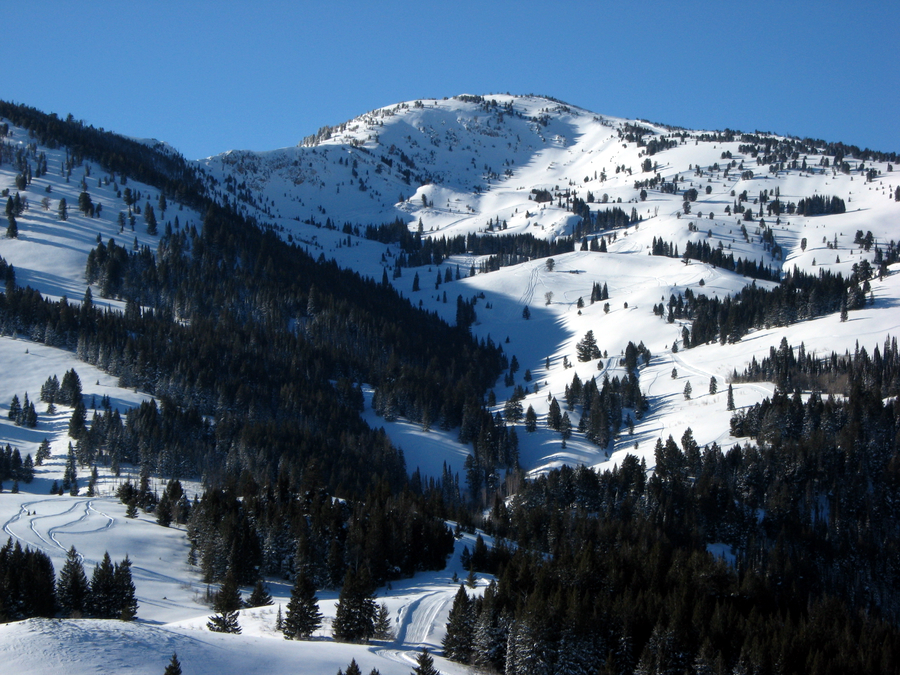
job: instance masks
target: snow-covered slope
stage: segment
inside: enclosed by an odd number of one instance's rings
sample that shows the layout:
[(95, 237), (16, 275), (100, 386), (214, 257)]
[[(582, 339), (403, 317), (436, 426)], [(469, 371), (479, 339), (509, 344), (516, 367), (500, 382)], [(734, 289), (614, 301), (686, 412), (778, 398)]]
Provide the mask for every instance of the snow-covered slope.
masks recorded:
[[(755, 335), (738, 345), (701, 347), (673, 356), (671, 346), (681, 338), (682, 322), (668, 324), (652, 313), (654, 305), (690, 290), (710, 296), (732, 294), (754, 280), (707, 264), (648, 255), (655, 237), (683, 249), (688, 242), (702, 243), (775, 270), (832, 271), (848, 276), (856, 265), (875, 256), (854, 242), (857, 232), (870, 233), (876, 245), (899, 239), (900, 204), (894, 198), (900, 177), (887, 162), (867, 162), (825, 154), (825, 144), (803, 143), (811, 152), (785, 155), (783, 142), (795, 140), (772, 135), (674, 129), (640, 120), (610, 118), (549, 99), (531, 96), (467, 96), (415, 101), (376, 110), (305, 139), (299, 146), (263, 153), (232, 151), (201, 163), (217, 181), (215, 188), (262, 222), (273, 224), (310, 251), (379, 280), (385, 270), (395, 287), (417, 304), (455, 322), (456, 298), (480, 295), (474, 334), (497, 341), (522, 364), (516, 383), (528, 369), (540, 387), (523, 401), (541, 415), (547, 412), (550, 394), (560, 399), (576, 371), (580, 378), (623, 375), (616, 358), (630, 341), (644, 343), (656, 357), (641, 376), (641, 386), (651, 399), (651, 414), (608, 449), (600, 449), (576, 434), (565, 445), (539, 423), (539, 432), (519, 435), (523, 465), (537, 471), (564, 463), (600, 465), (629, 451), (644, 455), (652, 468), (652, 447), (660, 433), (679, 435), (690, 425), (700, 443), (731, 443), (723, 393), (684, 400), (681, 392), (689, 379), (695, 392), (705, 392), (714, 374), (722, 392), (729, 373), (764, 355), (784, 337), (796, 347), (803, 341), (821, 351), (853, 349), (857, 341), (870, 348), (896, 332), (894, 277), (873, 282), (874, 306), (856, 314), (848, 326), (827, 318)], [(577, 197), (594, 213), (618, 207), (640, 219), (627, 228), (604, 232), (607, 253), (580, 251), (582, 240), (571, 241), (572, 252), (556, 256), (553, 272), (540, 259), (467, 278), (480, 259), (470, 255), (454, 256), (440, 265), (394, 271), (399, 249), (359, 237), (366, 225), (399, 220), (426, 239), (478, 233), (493, 236), (528, 233), (548, 241), (573, 235), (581, 218), (570, 207)], [(382, 424), (404, 450), (410, 467), (437, 474), (445, 461), (458, 471), (466, 451), (451, 432), (425, 431), (405, 422), (385, 423), (369, 412), (369, 424)], [(844, 199), (847, 213), (825, 216), (771, 215), (766, 208), (777, 196), (785, 206), (815, 195)], [(585, 365), (575, 361), (575, 345), (590, 328), (608, 357)], [(610, 311), (605, 314), (601, 303), (577, 308), (579, 297), (587, 304), (593, 283), (608, 284)], [(765, 395), (766, 386), (738, 386), (736, 402), (750, 405)], [(746, 192), (742, 206), (754, 211), (752, 222), (732, 211)], [(454, 280), (435, 288), (434, 278), (449, 266)], [(498, 411), (513, 390), (497, 382)], [(655, 176), (659, 183), (642, 197), (641, 187)], [(684, 190), (698, 191), (686, 213)], [(537, 190), (549, 190), (552, 200), (535, 202)], [(677, 180), (675, 193), (658, 189)], [(838, 159), (848, 163), (846, 173), (835, 167)], [(521, 319), (526, 304), (533, 318)], [(416, 274), (422, 290), (412, 291)], [(563, 356), (575, 366), (564, 369)]]

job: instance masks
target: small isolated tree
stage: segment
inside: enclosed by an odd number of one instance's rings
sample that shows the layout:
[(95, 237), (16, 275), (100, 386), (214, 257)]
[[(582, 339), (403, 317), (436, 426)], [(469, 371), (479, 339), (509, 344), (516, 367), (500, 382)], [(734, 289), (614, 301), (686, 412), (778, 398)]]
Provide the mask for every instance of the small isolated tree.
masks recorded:
[(677, 379), (678, 375), (677, 367), (673, 367), (671, 374), (671, 378), (673, 379)]
[(315, 594), (315, 587), (310, 579), (301, 568), (297, 574), (283, 623), (282, 631), (286, 639), (293, 639), (308, 640), (321, 625), (322, 616), (318, 608), (318, 599)]
[(526, 411), (525, 416), (525, 428), (528, 433), (536, 431), (537, 421), (537, 416), (531, 404)]
[(522, 317), (526, 320), (530, 319), (531, 315), (530, 308), (526, 305), (523, 309), (522, 313)]
[(692, 389), (690, 382), (691, 381), (688, 381), (685, 386), (683, 392), (685, 400), (689, 400), (691, 399)]
[(586, 362), (599, 357), (600, 353), (592, 330), (588, 330), (584, 337), (576, 344), (576, 351), (577, 357), (580, 362)]
[(713, 395), (717, 393), (718, 386), (717, 379), (712, 375), (709, 382), (709, 395)]
[(439, 675), (439, 671), (434, 666), (433, 660), (427, 648), (423, 648), (421, 653), (417, 656), (417, 662), (412, 672), (412, 675)]
[(555, 261), (552, 257), (547, 259), (545, 263), (547, 271), (551, 273), (554, 269), (555, 265)]
[(182, 675), (182, 668), (176, 653), (173, 653), (170, 663), (167, 666), (164, 672), (164, 675)]
[(544, 295), (545, 299), (545, 304), (548, 305), (552, 304), (552, 300), (554, 295), (553, 291), (546, 291)]
[(732, 385), (730, 383), (728, 387), (727, 398), (727, 411), (731, 411), (735, 410), (735, 406), (734, 401)]

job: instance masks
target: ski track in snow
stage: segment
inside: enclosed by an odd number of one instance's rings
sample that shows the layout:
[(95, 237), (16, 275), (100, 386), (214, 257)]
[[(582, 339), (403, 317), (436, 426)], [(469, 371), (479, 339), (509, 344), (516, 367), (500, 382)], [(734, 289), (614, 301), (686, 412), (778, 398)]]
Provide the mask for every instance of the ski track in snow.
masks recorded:
[[(5, 522), (2, 529), (5, 533), (26, 545), (38, 548), (46, 551), (56, 549), (64, 552), (68, 550), (57, 538), (57, 534), (72, 535), (87, 535), (96, 534), (109, 529), (115, 524), (115, 519), (107, 514), (95, 508), (93, 499), (81, 499), (76, 501), (63, 511), (44, 515), (37, 515), (37, 505), (60, 504), (54, 499), (45, 499), (22, 504), (18, 512)], [(96, 527), (80, 530), (71, 530), (70, 528), (91, 518), (93, 513), (106, 519), (104, 523)], [(23, 518), (27, 519), (29, 529), (34, 535), (36, 539), (24, 535), (15, 531), (14, 525)], [(76, 513), (82, 509), (78, 518), (67, 518), (64, 523), (41, 527), (42, 522), (46, 520), (56, 520)]]
[(426, 642), (432, 631), (436, 617), (453, 596), (449, 591), (434, 591), (421, 596), (401, 608), (399, 613), (400, 625), (397, 636), (397, 642), (404, 644), (421, 644)]

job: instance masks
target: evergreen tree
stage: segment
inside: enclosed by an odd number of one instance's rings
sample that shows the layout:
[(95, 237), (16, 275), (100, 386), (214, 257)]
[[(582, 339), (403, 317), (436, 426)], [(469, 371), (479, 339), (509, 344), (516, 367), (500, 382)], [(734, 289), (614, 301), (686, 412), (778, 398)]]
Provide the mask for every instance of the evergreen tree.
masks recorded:
[(59, 575), (56, 592), (57, 600), (61, 613), (66, 617), (80, 617), (87, 608), (89, 589), (88, 581), (84, 571), (82, 562), (73, 545), (67, 555), (66, 561)]
[(131, 561), (127, 554), (125, 558), (115, 566), (114, 576), (117, 600), (117, 618), (123, 621), (130, 621), (136, 618), (137, 614), (138, 604), (136, 597), (136, 590), (133, 581), (131, 570)]
[(14, 394), (9, 407), (8, 418), (17, 424), (21, 417), (22, 412), (22, 408), (18, 396)]
[(339, 597), (336, 614), (332, 626), (335, 640), (346, 642), (367, 642), (374, 633), (374, 623), (376, 615), (376, 610), (371, 579), (367, 567), (363, 566), (356, 573), (351, 569), (347, 571)]
[(525, 416), (525, 428), (527, 432), (533, 432), (536, 430), (537, 418), (536, 412), (534, 410), (532, 405), (529, 405), (526, 411)]
[(101, 562), (96, 565), (90, 582), (90, 591), (88, 607), (88, 613), (96, 618), (106, 619), (119, 618), (119, 599), (115, 576), (115, 569), (107, 551)]
[(727, 395), (727, 411), (735, 411), (735, 406), (733, 394), (733, 389), (731, 384), (729, 383)]
[(577, 343), (576, 348), (577, 357), (580, 362), (586, 362), (599, 357), (599, 350), (592, 330), (588, 330), (582, 340)]
[(690, 382), (691, 381), (688, 381), (685, 386), (683, 392), (683, 393), (685, 400), (690, 400), (691, 398), (692, 392), (692, 388)]
[(388, 641), (394, 639), (394, 635), (390, 618), (390, 613), (386, 604), (382, 602), (379, 607), (377, 613), (374, 626), (374, 632), (373, 637), (378, 640)]
[(245, 604), (248, 607), (257, 607), (268, 606), (273, 604), (272, 596), (267, 591), (264, 581), (260, 578), (256, 583), (251, 594)]
[(551, 430), (559, 431), (562, 420), (561, 410), (557, 399), (553, 396), (549, 409), (547, 420), (547, 425)]
[(417, 659), (417, 663), (412, 672), (412, 675), (440, 675), (438, 670), (434, 666), (433, 660), (427, 648), (423, 648)]
[(715, 376), (711, 376), (709, 383), (709, 394), (712, 395), (716, 394), (718, 389), (718, 385), (717, 380)]
[(213, 605), (216, 615), (210, 616), (206, 627), (213, 632), (240, 634), (241, 630), (238, 620), (238, 611), (243, 605), (239, 589), (234, 574), (229, 570), (220, 589), (215, 595)]
[(446, 634), (442, 642), (444, 656), (452, 660), (463, 663), (469, 663), (472, 657), (474, 626), (474, 612), (473, 601), (469, 598), (464, 586), (460, 585), (452, 606), (446, 626)]
[(66, 221), (68, 217), (67, 208), (67, 203), (65, 198), (61, 198), (58, 207), (58, 219), (62, 221)]
[(18, 229), (16, 219), (14, 215), (8, 215), (8, 225), (6, 233), (6, 236), (11, 239), (14, 239), (18, 237)]
[(182, 668), (176, 653), (173, 653), (170, 663), (167, 666), (164, 672), (164, 675), (182, 675)]
[(309, 576), (301, 569), (297, 573), (283, 625), (282, 631), (287, 639), (296, 639), (307, 640), (321, 625), (322, 616), (318, 608), (318, 599), (315, 593), (315, 588)]

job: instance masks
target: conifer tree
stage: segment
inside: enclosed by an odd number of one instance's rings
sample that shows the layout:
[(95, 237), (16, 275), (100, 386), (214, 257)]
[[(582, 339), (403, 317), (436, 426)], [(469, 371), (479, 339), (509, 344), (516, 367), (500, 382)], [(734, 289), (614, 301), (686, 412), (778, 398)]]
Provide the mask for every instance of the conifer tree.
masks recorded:
[(321, 625), (322, 616), (318, 608), (318, 599), (315, 594), (315, 588), (309, 576), (301, 569), (297, 574), (283, 623), (282, 631), (287, 639), (309, 639), (312, 635)]
[(73, 545), (67, 555), (66, 561), (60, 573), (57, 583), (57, 602), (63, 616), (70, 617), (79, 617), (86, 611), (89, 591), (88, 581), (84, 571), (81, 559)]
[(468, 663), (472, 656), (474, 626), (473, 603), (466, 592), (465, 587), (461, 584), (453, 602), (446, 626), (446, 634), (442, 642), (444, 656), (452, 660), (463, 663)]
[(137, 615), (138, 603), (136, 597), (136, 590), (133, 581), (131, 570), (131, 562), (127, 553), (125, 558), (115, 566), (114, 576), (117, 600), (117, 618), (124, 621), (132, 621)]
[(117, 618), (119, 614), (118, 607), (118, 591), (115, 578), (115, 569), (107, 551), (101, 561), (96, 565), (90, 582), (90, 590), (88, 608), (88, 613), (96, 618), (107, 619)]
[(182, 670), (181, 665), (176, 653), (173, 653), (170, 663), (167, 666), (164, 672), (164, 675), (182, 675)]
[(683, 393), (685, 400), (690, 400), (691, 398), (692, 392), (692, 388), (690, 382), (691, 381), (688, 381), (685, 386), (683, 392)]
[(367, 568), (364, 566), (355, 572), (351, 569), (347, 571), (339, 597), (336, 614), (332, 626), (335, 640), (346, 642), (366, 642), (373, 636), (376, 610), (371, 579)]
[(735, 405), (734, 401), (732, 385), (729, 383), (727, 395), (727, 411), (731, 411), (735, 410)]
[(532, 405), (529, 405), (526, 411), (525, 416), (525, 428), (527, 432), (533, 432), (536, 430), (537, 418), (536, 412), (534, 410)]
[(439, 675), (439, 671), (434, 666), (433, 660), (427, 648), (423, 648), (417, 659), (417, 663), (412, 672), (412, 675)]
[(240, 634), (241, 630), (238, 620), (238, 611), (243, 605), (234, 574), (229, 570), (220, 589), (215, 595), (213, 605), (216, 614), (209, 617), (207, 628), (213, 632)]
[(245, 603), (247, 607), (255, 607), (268, 606), (273, 604), (272, 596), (268, 593), (264, 582), (262, 579), (258, 579), (248, 599)]
[(373, 637), (378, 640), (390, 641), (394, 639), (394, 635), (390, 619), (390, 613), (386, 604), (382, 602), (379, 606), (375, 620)]

